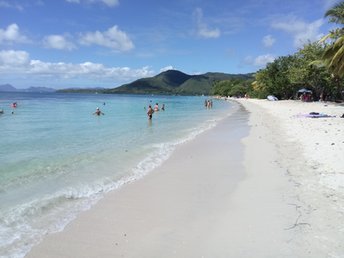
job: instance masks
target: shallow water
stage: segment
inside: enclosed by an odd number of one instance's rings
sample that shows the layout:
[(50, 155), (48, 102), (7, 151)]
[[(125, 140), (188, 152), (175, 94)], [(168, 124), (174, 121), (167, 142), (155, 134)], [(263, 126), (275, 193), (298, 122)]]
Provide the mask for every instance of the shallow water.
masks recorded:
[[(107, 192), (131, 181), (139, 179), (167, 159), (177, 145), (193, 138), (198, 134), (213, 127), (216, 123), (228, 115), (232, 107), (229, 102), (214, 100), (213, 109), (206, 109), (203, 104), (206, 97), (154, 96), (105, 95), (99, 94), (16, 93), (0, 93), (0, 108), (6, 112), (0, 116), (1, 135), (0, 140), (0, 257), (23, 257), (28, 250), (41, 239), (44, 234), (60, 230), (81, 211), (87, 209)], [(146, 113), (147, 105), (156, 103), (165, 104), (167, 110), (154, 113), (152, 121), (148, 121)], [(98, 117), (92, 114), (97, 106), (106, 114)], [(17, 101), (17, 108), (12, 108), (11, 103)]]

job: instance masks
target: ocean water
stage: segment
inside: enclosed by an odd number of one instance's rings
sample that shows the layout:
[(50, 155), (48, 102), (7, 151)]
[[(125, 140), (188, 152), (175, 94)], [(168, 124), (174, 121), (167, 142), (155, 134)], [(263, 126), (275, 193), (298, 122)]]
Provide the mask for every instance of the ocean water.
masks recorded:
[[(108, 95), (98, 94), (21, 93), (0, 93), (0, 107), (5, 113), (0, 116), (0, 257), (22, 257), (46, 234), (62, 230), (66, 224), (75, 218), (78, 213), (88, 209), (108, 192), (142, 177), (164, 162), (171, 154), (177, 145), (186, 142), (214, 126), (222, 119), (228, 116), (233, 107), (229, 101), (213, 100), (213, 109), (205, 109), (204, 104), (205, 97)], [(147, 106), (154, 103), (165, 104), (165, 111), (154, 112), (152, 122), (147, 119), (146, 110)], [(105, 115), (97, 116), (92, 114), (98, 106)], [(11, 107), (12, 102), (18, 102), (16, 109)]]

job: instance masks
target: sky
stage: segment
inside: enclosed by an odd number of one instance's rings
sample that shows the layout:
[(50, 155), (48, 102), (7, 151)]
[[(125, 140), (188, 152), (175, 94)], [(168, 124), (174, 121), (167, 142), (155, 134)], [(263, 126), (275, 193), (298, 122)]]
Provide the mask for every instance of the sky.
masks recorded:
[(171, 0), (0, 0), (0, 84), (10, 84), (17, 88), (40, 87), (49, 87), (57, 89), (76, 87), (96, 87), (113, 88), (140, 78), (153, 76), (170, 69), (175, 69), (191, 75), (209, 72), (220, 72), (233, 74), (257, 72), (278, 57), (293, 54), (306, 43), (316, 41), (329, 32), (333, 26), (324, 15), (327, 10), (340, 1), (330, 0)]

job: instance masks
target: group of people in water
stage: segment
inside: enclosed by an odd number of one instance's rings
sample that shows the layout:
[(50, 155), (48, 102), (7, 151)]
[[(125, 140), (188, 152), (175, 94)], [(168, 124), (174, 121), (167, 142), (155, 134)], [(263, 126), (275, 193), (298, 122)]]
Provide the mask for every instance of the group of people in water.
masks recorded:
[[(159, 103), (156, 103), (154, 106), (151, 104), (148, 105), (147, 114), (149, 120), (152, 120), (153, 116), (154, 113), (160, 111), (160, 110), (164, 111), (165, 109), (165, 104), (162, 104), (161, 108), (159, 107)], [(204, 102), (204, 106), (208, 109), (210, 109), (213, 107), (213, 103), (212, 99), (206, 99)], [(99, 108), (98, 106), (93, 114), (99, 116), (104, 114)], [(146, 107), (143, 108), (146, 110)], [(105, 106), (105, 103), (104, 104)]]
[[(150, 105), (148, 106), (147, 115), (149, 120), (152, 120), (153, 114), (154, 112), (158, 112), (160, 110), (165, 111), (165, 104), (162, 104), (161, 109), (160, 108), (158, 103), (157, 102), (154, 106), (154, 108), (152, 108), (152, 105)], [(99, 109), (101, 108), (97, 107), (95, 113), (94, 111), (93, 115), (100, 116), (105, 114)], [(102, 105), (105, 105), (105, 101), (104, 104)]]
[[(151, 104), (150, 106), (149, 104), (147, 114), (149, 120), (152, 120), (153, 114), (153, 113), (158, 111), (160, 110), (159, 105), (157, 102), (154, 106), (154, 107), (153, 109)], [(161, 110), (164, 111), (165, 109), (165, 104), (162, 104)]]
[(213, 107), (213, 103), (211, 99), (206, 99), (204, 102), (204, 106), (209, 109)]
[[(17, 102), (13, 102), (11, 105), (12, 109), (13, 109), (11, 113), (14, 114), (14, 109), (17, 108), (17, 104), (18, 106)], [(4, 114), (6, 112), (2, 109), (0, 109), (0, 115)]]

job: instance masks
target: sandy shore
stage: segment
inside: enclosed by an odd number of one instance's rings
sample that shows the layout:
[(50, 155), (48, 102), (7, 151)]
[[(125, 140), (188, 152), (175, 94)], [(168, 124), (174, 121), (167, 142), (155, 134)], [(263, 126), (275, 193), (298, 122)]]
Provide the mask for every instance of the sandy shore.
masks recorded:
[[(295, 241), (305, 250), (304, 257), (344, 257), (344, 151), (344, 118), (340, 118), (344, 112), (344, 105), (321, 102), (308, 103), (297, 101), (279, 101), (273, 102), (265, 100), (242, 99), (238, 101), (258, 116), (257, 111), (261, 112), (261, 116), (267, 115), (271, 117), (262, 124), (257, 123), (255, 126), (269, 127), (273, 129), (273, 134), (268, 137), (275, 142), (276, 149), (279, 153), (280, 157), (277, 162), (287, 174), (294, 186), (295, 200), (293, 204), (299, 215), (295, 223), (294, 231), (298, 231), (298, 236)], [(310, 118), (303, 115), (315, 112), (326, 114), (332, 116), (324, 118)]]
[(343, 257), (344, 251), (343, 194), (344, 180), (343, 145), (344, 119), (338, 117), (315, 119), (295, 117), (295, 114), (314, 111), (340, 116), (344, 108), (330, 105), (285, 101), (271, 102), (260, 100), (238, 100), (242, 106), (230, 117), (222, 121), (215, 128), (180, 146), (166, 162), (146, 177), (109, 194), (88, 211), (83, 213), (62, 232), (47, 236), (38, 246), (34, 247), (27, 257), (292, 257)]

